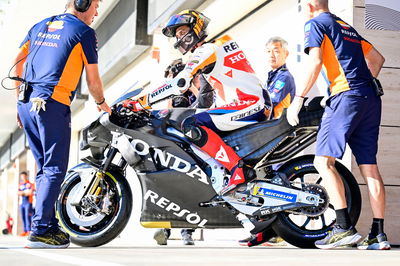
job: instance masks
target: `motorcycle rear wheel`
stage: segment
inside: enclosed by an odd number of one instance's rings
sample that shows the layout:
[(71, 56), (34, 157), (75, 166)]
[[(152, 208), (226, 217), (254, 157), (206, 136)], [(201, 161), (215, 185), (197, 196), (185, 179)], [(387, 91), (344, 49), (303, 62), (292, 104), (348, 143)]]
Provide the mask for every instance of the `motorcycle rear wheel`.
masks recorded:
[[(81, 179), (78, 172), (70, 172), (62, 185), (60, 194), (56, 204), (56, 215), (60, 224), (66, 232), (70, 234), (71, 242), (77, 245), (85, 247), (94, 247), (104, 245), (117, 237), (125, 227), (130, 217), (132, 206), (132, 193), (129, 185), (124, 176), (116, 172), (106, 172), (104, 179), (109, 187), (109, 189), (115, 193), (111, 199), (112, 205), (112, 210), (110, 214), (99, 213), (88, 214), (81, 216), (79, 215), (82, 211), (80, 206), (72, 206), (67, 203), (70, 194), (79, 184)], [(84, 224), (91, 220), (90, 226)], [(80, 216), (83, 219), (80, 221)]]
[[(315, 248), (314, 242), (320, 239), (324, 238), (335, 222), (335, 214), (333, 206), (330, 203), (328, 209), (323, 213), (316, 217), (308, 217), (304, 215), (295, 214), (288, 212), (279, 213), (276, 220), (272, 226), (275, 232), (290, 244), (302, 248)], [(279, 168), (279, 171), (285, 173), (290, 181), (308, 183), (323, 184), (323, 178), (318, 173), (313, 164), (314, 156), (307, 155), (290, 161)], [(336, 161), (336, 168), (341, 176), (344, 185), (347, 204), (351, 220), (354, 226), (357, 222), (361, 211), (361, 195), (359, 187), (352, 173), (340, 162)]]

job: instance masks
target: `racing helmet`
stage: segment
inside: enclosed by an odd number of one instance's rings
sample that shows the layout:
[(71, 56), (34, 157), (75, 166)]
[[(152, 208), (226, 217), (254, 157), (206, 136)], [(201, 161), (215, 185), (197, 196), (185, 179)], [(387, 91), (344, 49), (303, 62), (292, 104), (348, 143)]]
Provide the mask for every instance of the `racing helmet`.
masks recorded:
[(179, 50), (182, 54), (186, 54), (187, 52), (192, 50), (195, 45), (199, 42), (203, 40), (207, 37), (206, 29), (210, 20), (210, 19), (205, 16), (201, 13), (195, 10), (185, 10), (171, 17), (166, 25), (162, 30), (163, 34), (168, 37), (176, 37), (176, 30), (181, 26), (185, 25), (189, 26), (189, 31), (186, 35), (179, 39), (176, 40), (178, 41), (174, 44), (174, 48)]

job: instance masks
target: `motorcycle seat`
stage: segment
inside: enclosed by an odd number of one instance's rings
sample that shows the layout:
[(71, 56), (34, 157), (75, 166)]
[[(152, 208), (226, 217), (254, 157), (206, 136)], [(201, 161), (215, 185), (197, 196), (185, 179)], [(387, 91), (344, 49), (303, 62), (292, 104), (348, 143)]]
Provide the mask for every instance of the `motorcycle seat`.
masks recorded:
[(288, 122), (286, 118), (286, 111), (285, 109), (280, 118), (273, 120), (268, 120), (232, 131), (226, 133), (223, 137), (224, 141), (236, 151), (240, 157), (250, 164), (261, 159), (264, 155), (284, 138), (294, 132), (296, 128), (303, 127), (314, 127), (319, 126), (320, 121), (324, 111), (324, 109), (320, 104), (323, 97), (316, 97), (309, 101), (308, 105), (303, 107), (299, 114), (299, 125), (292, 127)]

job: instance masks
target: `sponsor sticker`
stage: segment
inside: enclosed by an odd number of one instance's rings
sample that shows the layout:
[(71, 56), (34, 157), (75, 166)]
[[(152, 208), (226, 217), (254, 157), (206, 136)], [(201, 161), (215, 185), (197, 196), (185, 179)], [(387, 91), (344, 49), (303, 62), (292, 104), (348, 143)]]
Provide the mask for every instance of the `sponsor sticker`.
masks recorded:
[(200, 227), (204, 227), (208, 220), (201, 217), (196, 213), (192, 213), (190, 210), (184, 209), (182, 207), (175, 203), (165, 197), (163, 197), (151, 190), (147, 190), (146, 194), (144, 196), (144, 201), (148, 201), (157, 206), (163, 209), (168, 212), (170, 212), (174, 215), (178, 217), (185, 217), (185, 219), (188, 223), (199, 226)]
[(242, 51), (239, 51), (232, 54), (228, 55), (224, 58), (224, 66), (238, 70), (239, 70), (250, 73), (254, 73), (254, 71), (250, 65), (246, 57)]
[(306, 164), (294, 167), (295, 170), (299, 170), (305, 168), (314, 167), (314, 166), (311, 162), (310, 164)]
[(280, 80), (279, 80), (275, 82), (274, 89), (275, 92), (279, 92), (283, 87), (284, 89), (285, 84), (286, 83)]
[(347, 24), (343, 21), (339, 20), (335, 21), (343, 28), (345, 29), (349, 29), (351, 26)]
[(311, 23), (307, 23), (304, 28), (305, 33), (306, 32), (309, 32), (311, 28)]
[(262, 188), (259, 188), (256, 194), (258, 196), (268, 197), (273, 198), (290, 202), (296, 202), (297, 196), (296, 194), (292, 194), (280, 191), (264, 188), (260, 187)]
[(146, 142), (142, 140), (138, 139), (134, 139), (131, 141), (131, 145), (136, 153), (141, 156), (146, 156), (150, 154), (150, 150), (154, 151), (153, 152), (153, 156), (148, 157), (148, 160), (153, 161), (154, 160), (163, 166), (172, 170), (183, 173), (192, 178), (196, 179), (201, 182), (205, 184), (209, 184), (208, 181), (207, 176), (197, 164), (193, 165), (189, 162), (181, 158), (170, 153), (154, 147), (152, 147)]
[(54, 21), (52, 22), (47, 22), (48, 26), (48, 30), (49, 32), (53, 32), (58, 30), (63, 29), (64, 21)]

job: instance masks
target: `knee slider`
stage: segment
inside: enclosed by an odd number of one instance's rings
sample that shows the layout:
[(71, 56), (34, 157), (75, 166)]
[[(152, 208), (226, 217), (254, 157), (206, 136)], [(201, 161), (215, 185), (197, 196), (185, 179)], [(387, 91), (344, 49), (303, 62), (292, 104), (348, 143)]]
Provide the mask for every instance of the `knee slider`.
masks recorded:
[(196, 120), (192, 117), (190, 117), (185, 119), (182, 123), (182, 130), (186, 137), (188, 137), (192, 142), (201, 147), (202, 146), (206, 143), (207, 139), (207, 133), (200, 127), (195, 124)]

